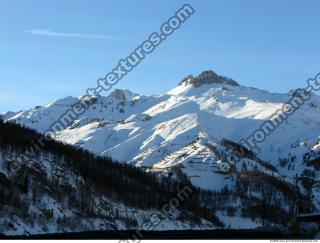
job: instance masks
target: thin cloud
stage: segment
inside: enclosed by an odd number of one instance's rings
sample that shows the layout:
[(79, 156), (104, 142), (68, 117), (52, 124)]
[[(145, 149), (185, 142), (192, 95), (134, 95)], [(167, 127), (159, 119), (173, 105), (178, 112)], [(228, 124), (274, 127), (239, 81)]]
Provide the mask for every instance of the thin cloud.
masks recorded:
[(106, 35), (87, 34), (83, 33), (71, 33), (59, 32), (43, 29), (35, 29), (31, 30), (28, 30), (25, 32), (34, 35), (44, 36), (53, 37), (75, 38), (96, 39), (106, 39), (113, 40), (118, 38), (116, 36)]

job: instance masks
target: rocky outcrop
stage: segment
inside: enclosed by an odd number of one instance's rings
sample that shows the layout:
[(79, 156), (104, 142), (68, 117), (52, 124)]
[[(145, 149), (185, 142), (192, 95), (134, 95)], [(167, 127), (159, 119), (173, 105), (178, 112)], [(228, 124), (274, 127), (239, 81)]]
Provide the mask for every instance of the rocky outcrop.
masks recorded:
[(209, 70), (210, 71), (205, 71), (196, 77), (194, 77), (191, 75), (188, 76), (181, 81), (180, 85), (184, 84), (185, 85), (191, 84), (195, 87), (199, 87), (203, 85), (210, 84), (215, 84), (213, 83), (220, 84), (224, 84), (234, 86), (239, 86), (239, 84), (235, 81), (234, 80), (224, 76), (220, 76), (218, 75), (214, 72)]

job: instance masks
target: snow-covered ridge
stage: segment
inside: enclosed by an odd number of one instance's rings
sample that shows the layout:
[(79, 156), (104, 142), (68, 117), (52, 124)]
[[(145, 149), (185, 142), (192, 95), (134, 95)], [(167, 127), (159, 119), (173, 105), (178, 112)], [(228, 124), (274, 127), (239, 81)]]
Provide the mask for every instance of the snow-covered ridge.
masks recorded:
[(125, 101), (126, 100), (133, 100), (138, 99), (141, 97), (137, 94), (135, 94), (128, 90), (115, 89), (115, 90), (107, 97), (112, 98)]
[[(239, 85), (236, 81), (217, 74), (212, 71), (206, 71), (195, 77), (189, 76), (181, 81), (178, 86), (165, 94), (158, 96), (141, 96), (126, 90), (116, 90), (106, 97), (102, 97), (72, 124), (56, 134), (57, 138), (65, 142), (82, 147), (98, 154), (110, 156), (122, 162), (126, 162), (151, 169), (169, 166), (167, 158), (174, 158), (172, 165), (180, 164), (184, 166), (183, 170), (193, 178), (201, 178), (193, 181), (197, 185), (207, 189), (213, 187), (212, 181), (218, 180), (217, 185), (225, 185), (222, 178), (213, 173), (209, 173), (207, 167), (200, 163), (188, 166), (191, 159), (198, 155), (190, 152), (200, 152), (206, 149), (201, 147), (192, 150), (189, 144), (193, 143), (201, 131), (208, 135), (208, 143), (212, 142), (219, 145), (222, 152), (226, 152), (226, 148), (220, 147), (219, 143), (224, 139), (236, 142), (250, 135), (266, 120), (279, 109), (294, 95), (299, 95), (294, 90), (285, 94), (279, 94)], [(302, 157), (312, 150), (316, 150), (320, 133), (320, 98), (314, 93), (310, 99), (302, 107), (275, 131), (261, 144), (258, 158), (276, 167), (281, 176), (291, 178), (296, 174), (301, 174), (306, 168)], [(69, 97), (46, 105), (6, 116), (6, 120), (16, 122), (42, 132), (46, 129), (79, 98)], [(178, 150), (191, 149), (185, 153), (190, 157), (188, 161), (175, 158)], [(283, 159), (288, 159), (288, 163), (284, 166)], [(237, 170), (241, 170), (241, 166), (236, 165)]]
[[(314, 176), (315, 180), (320, 180), (320, 174), (317, 168), (304, 159), (306, 154), (310, 154), (313, 160), (320, 156), (319, 142), (320, 128), (320, 98), (315, 94), (293, 115), (279, 127), (259, 145), (260, 152), (254, 156), (243, 156), (236, 162), (230, 162), (225, 158), (236, 149), (238, 141), (249, 136), (295, 95), (299, 95), (299, 91), (291, 91), (285, 94), (280, 94), (243, 86), (231, 79), (218, 75), (212, 71), (206, 71), (195, 77), (189, 76), (181, 81), (179, 85), (165, 94), (157, 96), (141, 96), (126, 90), (116, 90), (109, 95), (96, 100), (90, 108), (62, 131), (57, 132), (56, 137), (62, 141), (91, 151), (100, 155), (109, 156), (121, 162), (145, 168), (146, 171), (155, 171), (167, 176), (178, 177), (182, 174), (188, 177), (193, 184), (202, 188), (215, 191), (234, 190), (239, 187), (238, 174), (242, 178), (250, 177), (250, 172), (261, 173), (268, 180), (275, 180), (277, 184), (289, 184), (288, 188), (295, 185), (295, 176)], [(67, 97), (66, 98), (32, 109), (14, 113), (2, 114), (2, 119), (36, 129), (40, 132), (44, 131), (81, 98)], [(242, 228), (260, 226), (259, 222), (245, 217), (239, 211), (235, 210), (232, 217), (220, 208), (219, 217), (234, 222), (243, 222), (243, 225), (230, 225)], [(311, 188), (306, 188), (300, 183), (301, 192), (308, 192), (315, 208), (320, 208), (320, 187), (316, 185)], [(284, 209), (288, 209), (290, 204), (286, 198), (286, 193), (277, 188), (272, 188), (273, 194), (269, 201), (278, 204), (278, 200), (282, 201)], [(255, 191), (255, 185), (245, 196), (253, 196), (258, 199), (262, 197), (260, 191)], [(244, 201), (237, 199), (229, 207), (240, 208)]]

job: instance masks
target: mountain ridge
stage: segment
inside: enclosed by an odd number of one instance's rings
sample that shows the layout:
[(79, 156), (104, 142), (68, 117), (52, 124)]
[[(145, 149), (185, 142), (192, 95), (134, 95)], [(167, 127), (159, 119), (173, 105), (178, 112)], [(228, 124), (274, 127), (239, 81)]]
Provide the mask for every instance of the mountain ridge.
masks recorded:
[[(179, 171), (187, 176), (193, 185), (206, 190), (219, 191), (236, 187), (236, 178), (243, 173), (262, 173), (266, 178), (295, 185), (295, 176), (303, 178), (307, 174), (312, 174), (314, 180), (320, 179), (320, 174), (314, 161), (318, 159), (320, 127), (320, 97), (315, 94), (261, 143), (259, 145), (259, 152), (253, 156), (244, 155), (236, 162), (227, 160), (229, 154), (236, 152), (240, 145), (239, 141), (254, 133), (262, 123), (270, 119), (273, 114), (283, 107), (290, 98), (298, 93), (294, 90), (284, 94), (275, 93), (243, 86), (231, 79), (218, 75), (211, 71), (206, 71), (196, 77), (190, 76), (182, 80), (178, 86), (166, 93), (158, 96), (142, 96), (126, 91), (117, 90), (110, 96), (102, 97), (70, 125), (55, 134), (58, 140), (90, 151), (96, 154), (113, 158), (122, 163), (126, 163), (142, 168), (147, 171), (159, 173), (165, 176), (174, 176)], [(44, 132), (71, 104), (67, 102), (58, 103), (38, 108), (20, 112), (6, 119), (7, 122), (13, 122)], [(320, 209), (320, 189), (316, 184), (308, 185), (302, 179), (298, 184), (299, 190), (312, 198), (314, 209)], [(283, 193), (277, 189), (276, 193)], [(258, 197), (262, 197), (260, 192)]]

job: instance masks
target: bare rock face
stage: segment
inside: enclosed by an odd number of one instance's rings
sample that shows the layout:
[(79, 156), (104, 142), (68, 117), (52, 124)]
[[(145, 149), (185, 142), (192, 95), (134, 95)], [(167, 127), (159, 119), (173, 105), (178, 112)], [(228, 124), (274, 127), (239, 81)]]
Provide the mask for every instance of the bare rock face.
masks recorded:
[(116, 90), (112, 92), (111, 96), (119, 100), (126, 100), (126, 95), (124, 91), (119, 89), (116, 89)]
[(137, 98), (138, 95), (131, 92), (132, 91), (126, 90), (116, 89), (108, 96), (118, 100), (124, 101), (129, 100), (134, 100), (132, 99)]
[(239, 86), (239, 84), (235, 81), (232, 79), (222, 76), (217, 75), (216, 73), (210, 70), (209, 71), (205, 71), (196, 77), (194, 77), (191, 75), (188, 76), (181, 81), (180, 85), (182, 84), (189, 85), (187, 84), (191, 84), (195, 87), (199, 87), (203, 85), (210, 84), (225, 84), (233, 86)]

